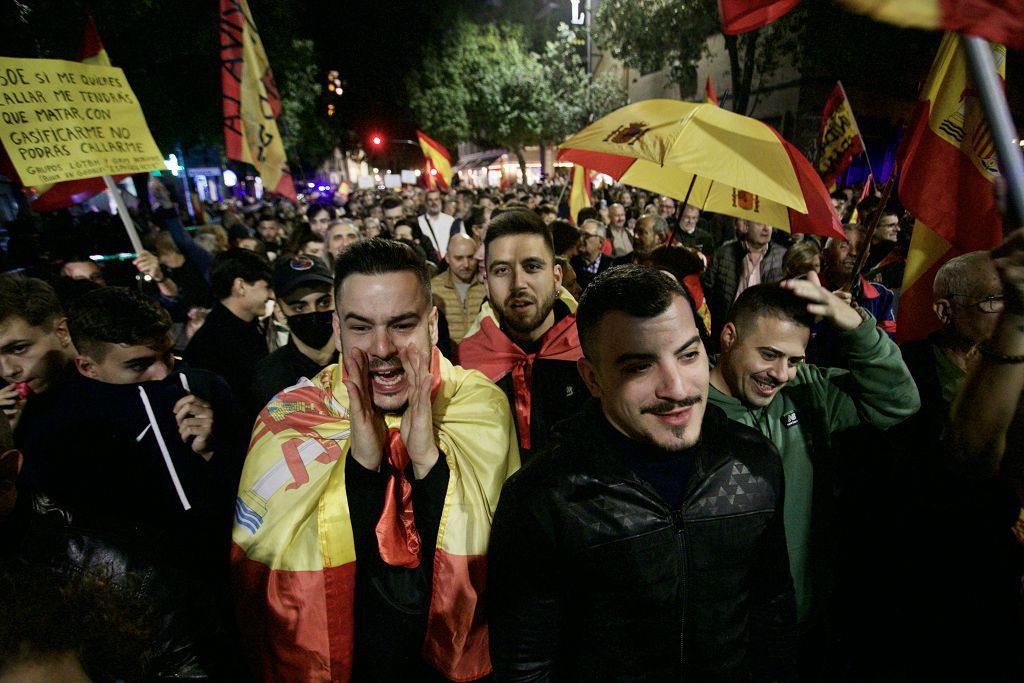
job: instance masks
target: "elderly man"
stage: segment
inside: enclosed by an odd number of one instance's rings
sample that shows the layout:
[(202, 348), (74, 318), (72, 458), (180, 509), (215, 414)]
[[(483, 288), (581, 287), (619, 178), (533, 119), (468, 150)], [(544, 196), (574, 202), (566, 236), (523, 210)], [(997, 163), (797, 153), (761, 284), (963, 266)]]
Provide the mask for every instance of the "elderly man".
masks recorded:
[(425, 212), (418, 217), (418, 223), (421, 231), (424, 235), (429, 240), (440, 257), (445, 257), (454, 217), (442, 212), (442, 202), (440, 194), (437, 190), (429, 190), (425, 196)]
[(375, 239), (360, 242), (339, 256), (335, 272), (335, 340), (345, 364), (326, 367), (317, 377), (281, 393), (259, 414), (236, 501), (232, 562), (246, 652), (265, 680), (407, 681), (479, 679), (491, 672), (483, 607), (490, 522), (503, 481), (520, 463), (508, 403), (500, 391), (480, 374), (451, 365), (436, 349), (437, 321), (426, 264), (411, 247), (394, 241)]
[(628, 254), (616, 260), (614, 265), (622, 265), (639, 262), (650, 257), (654, 249), (665, 244), (669, 233), (668, 223), (660, 216), (653, 214), (645, 214), (636, 221), (633, 234), (633, 250)]
[(612, 243), (612, 256), (618, 258), (630, 253), (633, 249), (632, 240), (632, 236), (627, 225), (627, 217), (625, 207), (619, 203), (614, 203), (608, 207), (609, 218), (608, 231), (608, 236)]
[(339, 219), (330, 223), (325, 233), (324, 239), (325, 243), (325, 257), (327, 265), (333, 269), (334, 262), (343, 251), (362, 239), (358, 227), (349, 219)]
[(600, 273), (612, 265), (612, 258), (601, 252), (607, 235), (606, 227), (601, 221), (594, 219), (585, 219), (580, 226), (579, 245), (577, 253), (570, 260), (582, 290)]
[(490, 553), (491, 652), (500, 681), (745, 680), (793, 680), (795, 667), (794, 603), (783, 529), (783, 474), (777, 453), (758, 431), (731, 422), (720, 409), (708, 403), (709, 365), (691, 306), (678, 283), (668, 275), (643, 266), (622, 266), (600, 275), (582, 295), (578, 323), (585, 356), (577, 364), (593, 398), (571, 421), (564, 422), (535, 461), (507, 482), (496, 515)]
[(676, 242), (682, 245), (701, 252), (710, 258), (714, 251), (714, 241), (712, 235), (707, 231), (697, 226), (700, 219), (700, 208), (686, 203), (683, 210), (679, 228), (676, 233)]

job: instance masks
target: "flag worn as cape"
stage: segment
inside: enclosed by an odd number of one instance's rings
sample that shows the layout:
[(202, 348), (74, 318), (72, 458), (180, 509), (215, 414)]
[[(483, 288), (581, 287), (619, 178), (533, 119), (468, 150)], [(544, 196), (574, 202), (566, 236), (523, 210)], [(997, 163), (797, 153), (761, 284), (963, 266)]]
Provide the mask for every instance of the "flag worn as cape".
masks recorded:
[(713, 104), (719, 107), (719, 101), (710, 75), (708, 75), (706, 80), (705, 89), (705, 97), (704, 102)]
[[(432, 180), (436, 180), (441, 190), (450, 189), (453, 175), (451, 163), (451, 157), (448, 151), (440, 144), (417, 129), (416, 133), (418, 141), (427, 163), (428, 185)], [(438, 173), (432, 174), (431, 169), (435, 169)]]
[[(348, 397), (339, 364), (326, 367), (313, 381), (305, 380), (277, 395), (259, 414), (242, 475), (236, 506), (232, 550), (232, 570), (242, 631), (249, 654), (261, 662), (263, 678), (269, 681), (350, 680), (353, 659), (354, 591), (357, 560), (346, 493), (345, 464), (349, 449)], [(432, 353), (433, 417), (438, 447), (451, 471), (437, 539), (426, 639), (423, 646), (423, 660), (452, 680), (474, 680), (491, 671), (486, 623), (482, 610), (490, 525), (503, 481), (519, 467), (519, 452), (505, 394), (477, 372), (452, 365), (434, 348)], [(387, 504), (377, 527), (383, 558), (385, 549), (396, 549), (385, 537), (398, 541), (397, 551), (402, 552), (401, 533), (411, 510), (396, 510)], [(401, 415), (385, 416), (390, 434), (400, 429)]]
[(1018, 49), (1024, 49), (1024, 0), (839, 0), (851, 11), (866, 14), (876, 20), (906, 27), (956, 32), (979, 36)]
[(253, 165), (263, 180), (263, 186), (269, 192), (281, 194), (295, 201), (296, 197), (293, 179), (288, 169), (285, 149), (277, 121), (281, 113), (281, 102), (271, 68), (246, 0), (220, 0), (221, 63), (222, 91), (226, 153), (228, 158)]
[(800, 0), (718, 0), (723, 33), (732, 35), (746, 33), (770, 24), (790, 11), (798, 4)]
[(514, 412), (518, 427), (520, 448), (527, 449), (531, 448), (530, 425), (531, 406), (530, 385), (533, 362), (540, 359), (576, 361), (582, 356), (575, 316), (577, 302), (565, 288), (559, 288), (559, 299), (569, 307), (570, 313), (556, 323), (544, 336), (541, 347), (536, 354), (527, 354), (500, 329), (500, 320), (488, 301), (484, 303), (481, 310), (466, 336), (458, 346), (458, 358), (462, 366), (478, 370), (494, 383), (511, 373), (515, 398)]
[[(1000, 243), (1002, 220), (993, 195), (992, 183), (997, 171), (995, 148), (979, 100), (968, 79), (966, 60), (957, 34), (947, 33), (943, 40), (896, 157), (900, 167), (899, 195), (901, 202), (916, 218), (900, 298), (899, 341), (921, 338), (940, 326), (932, 308), (932, 285), (937, 270), (948, 260), (960, 254), (993, 248)], [(1005, 74), (1005, 47), (992, 44), (993, 56), (1001, 77)]]
[[(59, 182), (54, 184), (36, 186), (37, 196), (31, 203), (31, 208), (35, 211), (50, 211), (68, 207), (85, 201), (107, 189), (103, 177), (95, 177), (76, 180)], [(111, 66), (110, 60), (98, 33), (94, 20), (89, 15), (77, 58), (79, 62), (103, 66)], [(129, 176), (123, 175), (114, 177), (115, 183)]]
[(592, 206), (592, 189), (591, 185), (593, 173), (582, 166), (575, 164), (572, 171), (570, 192), (569, 199), (570, 221), (578, 227), (577, 222), (579, 211)]
[(818, 141), (819, 154), (815, 168), (821, 176), (825, 186), (832, 190), (838, 178), (850, 164), (855, 156), (864, 151), (864, 143), (844, 89), (838, 81), (826, 102), (823, 112)]

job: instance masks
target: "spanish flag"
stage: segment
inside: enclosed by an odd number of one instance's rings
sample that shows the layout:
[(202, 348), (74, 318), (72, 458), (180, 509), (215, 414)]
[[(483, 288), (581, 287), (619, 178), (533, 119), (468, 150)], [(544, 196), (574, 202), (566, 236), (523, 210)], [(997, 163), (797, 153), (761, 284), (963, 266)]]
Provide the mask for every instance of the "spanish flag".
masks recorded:
[(931, 30), (941, 30), (974, 35), (1018, 49), (1024, 49), (1024, 0), (839, 0), (851, 11), (867, 15), (876, 20), (901, 26)]
[[(444, 147), (421, 131), (417, 130), (416, 134), (427, 164), (428, 180), (428, 187), (432, 179), (436, 181), (442, 190), (450, 189), (453, 175), (451, 163), (451, 155)], [(431, 169), (436, 170), (434, 174)]]
[(287, 166), (286, 153), (277, 121), (281, 113), (281, 104), (278, 90), (265, 52), (246, 0), (220, 0), (221, 67), (226, 157), (253, 165), (261, 177), (266, 191), (281, 194), (295, 201), (296, 195), (293, 181)]
[[(900, 303), (899, 340), (920, 338), (937, 328), (939, 323), (932, 310), (932, 287), (935, 273), (948, 260), (963, 253), (994, 248), (1000, 243), (1002, 218), (994, 200), (992, 182), (998, 171), (995, 150), (980, 102), (968, 79), (966, 60), (957, 34), (946, 33), (897, 155), (897, 160), (902, 170), (899, 185), (900, 200), (916, 219), (905, 271)], [(991, 48), (1000, 76), (1005, 77), (1006, 49), (993, 43)]]
[(573, 167), (571, 182), (571, 186), (569, 198), (570, 220), (573, 224), (577, 224), (577, 218), (580, 210), (587, 208), (592, 206), (592, 189), (591, 185), (593, 174), (594, 173), (576, 163)]
[[(259, 664), (263, 681), (349, 681), (352, 672), (355, 624), (354, 593), (357, 564), (345, 468), (350, 446), (349, 398), (342, 380), (342, 365), (331, 365), (311, 381), (306, 379), (278, 394), (259, 414), (244, 466), (235, 508), (231, 563), (239, 624), (247, 656)], [(451, 472), (437, 536), (423, 660), (450, 680), (471, 681), (491, 672), (485, 616), (486, 553), (492, 519), (502, 485), (519, 466), (519, 453), (508, 403), (503, 393), (480, 373), (453, 365), (434, 348), (432, 354), (432, 412), (437, 445)], [(381, 559), (394, 567), (418, 567), (422, 540), (415, 526), (410, 484), (404, 474), (409, 459), (400, 438), (402, 415), (387, 415), (386, 455), (390, 471), (384, 508), (375, 528)]]
[(816, 169), (821, 176), (825, 186), (832, 190), (838, 178), (850, 164), (855, 156), (864, 151), (864, 143), (842, 84), (837, 82), (824, 107), (820, 129), (818, 144), (819, 153), (816, 165)]
[(719, 101), (712, 81), (710, 75), (708, 75), (706, 80), (705, 91), (705, 97), (704, 102), (719, 106)]
[[(36, 186), (36, 190), (39, 194), (31, 203), (31, 208), (36, 211), (50, 211), (68, 207), (85, 201), (107, 188), (101, 176), (79, 180), (66, 181), (44, 186)], [(105, 66), (112, 66), (93, 19), (90, 15), (88, 19), (77, 59), (83, 63)], [(118, 181), (128, 176), (117, 176), (114, 181)]]

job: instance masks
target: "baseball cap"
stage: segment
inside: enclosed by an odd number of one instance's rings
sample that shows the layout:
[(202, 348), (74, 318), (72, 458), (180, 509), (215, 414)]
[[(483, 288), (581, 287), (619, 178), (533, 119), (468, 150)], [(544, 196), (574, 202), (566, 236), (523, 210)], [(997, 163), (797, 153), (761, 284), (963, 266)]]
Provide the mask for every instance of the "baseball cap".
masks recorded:
[(312, 284), (322, 284), (333, 285), (333, 278), (328, 268), (320, 259), (305, 255), (295, 255), (278, 259), (275, 264), (273, 278), (273, 287), (276, 297), (286, 296), (300, 286)]

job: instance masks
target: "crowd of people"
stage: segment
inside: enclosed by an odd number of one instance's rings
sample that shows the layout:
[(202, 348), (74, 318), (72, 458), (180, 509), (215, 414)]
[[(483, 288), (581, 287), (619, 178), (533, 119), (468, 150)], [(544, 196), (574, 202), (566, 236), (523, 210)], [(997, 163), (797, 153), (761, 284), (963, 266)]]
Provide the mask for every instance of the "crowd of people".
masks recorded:
[(935, 334), (898, 345), (899, 293), (914, 217), (855, 188), (832, 195), (847, 239), (795, 235), (619, 185), (595, 190), (593, 205), (570, 217), (562, 185), (380, 191), (192, 206), (195, 217), (156, 179), (134, 217), (146, 249), (121, 262), (88, 256), (119, 242), (110, 216), (78, 212), (28, 217), (11, 227), (0, 298), (0, 614), (0, 674), (43, 680), (497, 681), (816, 681), (1021, 680), (1023, 664), (1024, 474), (1024, 232), (1014, 232), (998, 250), (956, 256), (934, 276)]

